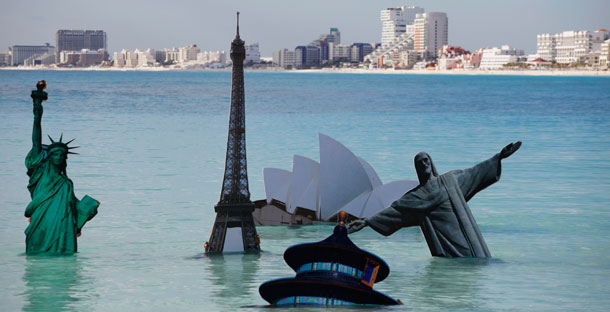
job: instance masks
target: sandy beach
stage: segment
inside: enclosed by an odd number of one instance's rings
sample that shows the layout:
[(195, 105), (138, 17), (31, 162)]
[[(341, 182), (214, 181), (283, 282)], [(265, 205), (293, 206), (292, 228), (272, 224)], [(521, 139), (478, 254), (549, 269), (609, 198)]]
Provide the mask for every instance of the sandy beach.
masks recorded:
[(538, 76), (610, 76), (610, 71), (594, 70), (510, 70), (480, 70), (476, 69), (472, 70), (465, 70), (461, 69), (453, 70), (404, 70), (382, 69), (332, 69), (297, 70), (291, 71), (289, 72), (316, 73), (343, 73), (366, 74), (408, 74), (437, 75), (509, 75), (513, 76), (517, 75)]
[[(320, 73), (343, 74), (405, 74), (428, 75), (497, 75), (520, 76), (610, 76), (610, 70), (591, 70), (579, 69), (551, 70), (541, 69), (519, 70), (481, 70), (477, 69), (469, 70), (460, 69), (446, 70), (416, 70), (372, 69), (350, 68), (332, 68), (288, 70), (276, 67), (269, 67), (267, 68), (245, 68), (245, 72), (275, 72), (298, 73)], [(208, 68), (186, 69), (182, 68), (160, 67), (119, 68), (113, 67), (87, 67), (83, 68), (75, 67), (70, 68), (58, 67), (29, 67), (20, 66), (16, 67), (0, 67), (0, 70), (47, 70), (70, 71), (231, 71), (231, 67), (215, 69)]]

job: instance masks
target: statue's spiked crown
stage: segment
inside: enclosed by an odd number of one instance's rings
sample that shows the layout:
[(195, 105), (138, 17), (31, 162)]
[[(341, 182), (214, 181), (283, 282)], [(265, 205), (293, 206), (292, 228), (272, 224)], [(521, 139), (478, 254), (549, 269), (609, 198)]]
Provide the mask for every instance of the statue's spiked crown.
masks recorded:
[(62, 142), (63, 137), (63, 133), (62, 133), (58, 141), (53, 140), (50, 136), (48, 136), (51, 142), (51, 144), (47, 146), (46, 147), (48, 153), (51, 153), (53, 149), (62, 149), (68, 154), (77, 154), (79, 153), (72, 152), (69, 150), (81, 147), (79, 146), (73, 146), (71, 147), (67, 145), (69, 144), (75, 140), (76, 139), (72, 139), (66, 142)]

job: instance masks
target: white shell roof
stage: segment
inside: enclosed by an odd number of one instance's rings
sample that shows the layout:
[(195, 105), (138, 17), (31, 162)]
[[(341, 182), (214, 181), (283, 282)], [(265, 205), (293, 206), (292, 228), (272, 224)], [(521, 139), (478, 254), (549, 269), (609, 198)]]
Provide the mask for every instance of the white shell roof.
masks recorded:
[(291, 183), (292, 173), (288, 170), (273, 168), (263, 168), (263, 173), (267, 203), (271, 203), (272, 199), (276, 199), (286, 204), (288, 189)]
[[(307, 200), (307, 198), (303, 198), (307, 190), (311, 188), (314, 189), (309, 191), (309, 194), (316, 196), (319, 182), (319, 174), (320, 168), (319, 164), (315, 161), (306, 157), (294, 155), (293, 160), (293, 164), (292, 179), (290, 185), (286, 206), (288, 212), (293, 214), (297, 206), (309, 209), (315, 211), (317, 211), (316, 201), (312, 202)], [(315, 194), (310, 192), (315, 191)]]
[(331, 217), (333, 213), (356, 197), (362, 193), (374, 189), (366, 171), (356, 156), (342, 144), (326, 135), (319, 133), (320, 157), (320, 218), (326, 220)]
[(306, 157), (295, 155), (293, 159), (293, 171), (270, 168), (263, 168), (265, 187), (268, 203), (275, 199), (285, 203), (288, 212), (293, 213), (299, 207), (315, 211), (319, 219), (327, 220), (341, 210), (360, 218), (368, 217), (387, 207), (409, 190), (418, 185), (418, 181), (411, 181), (403, 180), (382, 184), (381, 180), (371, 165), (363, 159), (356, 156), (346, 147), (330, 137), (320, 133), (319, 137), (320, 151), (320, 163)]
[(363, 159), (359, 157), (357, 157), (368, 176), (372, 186), (375, 188), (380, 186), (383, 184), (376, 172), (370, 164)]

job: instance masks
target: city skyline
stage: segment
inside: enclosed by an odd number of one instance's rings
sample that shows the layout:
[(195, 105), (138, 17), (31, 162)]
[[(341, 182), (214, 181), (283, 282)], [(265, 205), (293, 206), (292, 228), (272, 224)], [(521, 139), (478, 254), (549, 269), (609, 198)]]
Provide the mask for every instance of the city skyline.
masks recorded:
[(607, 14), (610, 10), (610, 2), (598, 0), (572, 1), (562, 1), (560, 8), (553, 0), (524, 1), (519, 0), (503, 3), (475, 0), (460, 2), (445, 0), (421, 1), (398, 1), (360, 2), (341, 0), (328, 3), (316, 0), (296, 3), (273, 0), (254, 2), (233, 0), (222, 3), (185, 0), (177, 1), (168, 6), (166, 2), (137, 0), (125, 3), (114, 0), (88, 3), (84, 5), (83, 1), (65, 0), (53, 2), (35, 0), (23, 2), (11, 2), (4, 4), (0, 16), (0, 52), (13, 45), (40, 45), (46, 42), (55, 44), (55, 33), (60, 29), (75, 29), (104, 30), (108, 35), (108, 51), (112, 52), (124, 49), (161, 49), (196, 44), (203, 50), (228, 50), (235, 26), (235, 12), (240, 10), (240, 33), (247, 43), (260, 43), (261, 56), (270, 57), (273, 51), (305, 44), (328, 32), (332, 26), (340, 29), (343, 43), (360, 42), (381, 43), (381, 28), (380, 11), (389, 7), (408, 6), (421, 6), (428, 12), (446, 12), (449, 20), (449, 44), (460, 46), (470, 50), (507, 44), (530, 53), (536, 53), (536, 34), (555, 33), (567, 30), (594, 30), (610, 27)]

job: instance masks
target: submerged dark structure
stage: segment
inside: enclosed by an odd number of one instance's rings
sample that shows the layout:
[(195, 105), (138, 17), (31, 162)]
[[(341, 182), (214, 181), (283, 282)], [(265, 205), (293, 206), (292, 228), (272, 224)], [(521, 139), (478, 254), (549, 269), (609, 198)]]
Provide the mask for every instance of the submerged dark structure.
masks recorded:
[(345, 223), (346, 214), (343, 210), (339, 215), (340, 221), (334, 229), (333, 234), (320, 242), (295, 245), (288, 248), (284, 254), (285, 262), (298, 274), (293, 278), (285, 278), (268, 281), (262, 284), (259, 288), (260, 295), (271, 304), (281, 306), (304, 305), (359, 305), (364, 304), (387, 305), (401, 304), (401, 302), (373, 289), (374, 283), (383, 281), (389, 274), (389, 268), (384, 260), (373, 254), (359, 248), (348, 238)]
[(219, 202), (215, 206), (216, 217), (209, 241), (205, 245), (205, 253), (221, 253), (229, 247), (230, 251), (260, 251), (258, 238), (252, 214), (255, 206), (251, 200), (248, 184), (247, 169), (245, 119), (245, 107), (244, 74), (243, 63), (246, 55), (244, 42), (239, 35), (239, 12), (237, 12), (237, 23), (236, 38), (232, 41), (230, 56), (232, 60), (232, 82), (230, 116), (224, 178)]
[(439, 175), (429, 154), (425, 152), (418, 153), (414, 159), (414, 163), (420, 184), (406, 193), (388, 207), (363, 220), (357, 220), (349, 224), (349, 232), (353, 233), (367, 226), (387, 237), (403, 227), (420, 226), (432, 256), (445, 257), (462, 257), (483, 258), (492, 257), (482, 234), (467, 203), (478, 192), (499, 181), (502, 170), (502, 159), (509, 157), (521, 147), (522, 142), (518, 141), (507, 145), (498, 153), (492, 157), (470, 168), (455, 170)]

